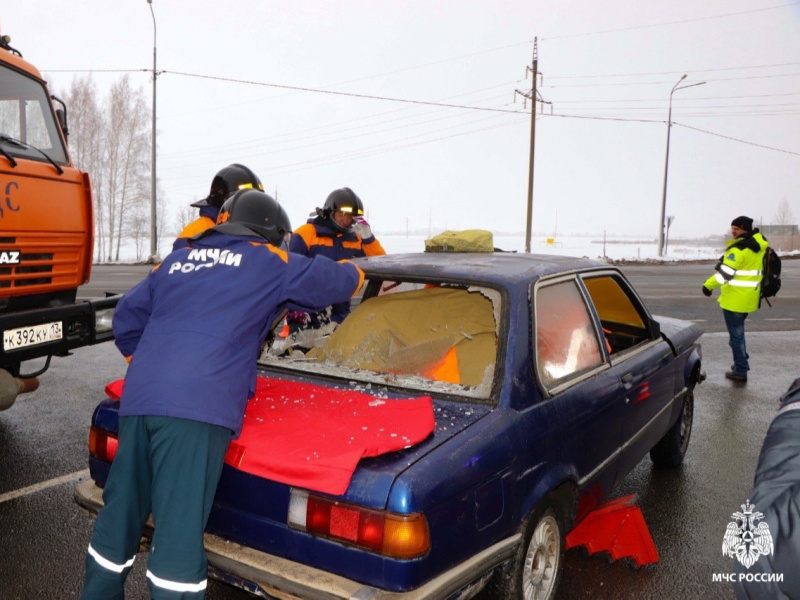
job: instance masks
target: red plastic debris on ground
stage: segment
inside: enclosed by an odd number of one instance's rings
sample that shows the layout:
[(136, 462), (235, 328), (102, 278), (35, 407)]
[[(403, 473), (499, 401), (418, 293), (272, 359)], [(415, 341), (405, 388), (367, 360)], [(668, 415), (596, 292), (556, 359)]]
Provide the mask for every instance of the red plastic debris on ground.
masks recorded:
[(606, 551), (612, 559), (631, 558), (636, 564), (637, 568), (645, 564), (658, 562), (659, 555), (640, 508), (634, 504), (635, 495), (629, 495), (601, 504), (584, 518), (566, 537), (566, 550), (579, 546), (584, 546), (590, 554)]

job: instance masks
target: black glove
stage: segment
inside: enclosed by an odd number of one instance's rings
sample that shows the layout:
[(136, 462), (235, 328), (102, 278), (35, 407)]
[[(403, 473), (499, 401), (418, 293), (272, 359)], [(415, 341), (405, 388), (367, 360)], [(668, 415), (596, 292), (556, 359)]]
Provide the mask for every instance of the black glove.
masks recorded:
[(797, 402), (800, 402), (800, 378), (797, 378), (792, 384), (784, 395), (780, 399), (780, 403), (781, 407)]
[(707, 297), (709, 297), (712, 295), (712, 291), (704, 285), (702, 288), (702, 290), (703, 294)]

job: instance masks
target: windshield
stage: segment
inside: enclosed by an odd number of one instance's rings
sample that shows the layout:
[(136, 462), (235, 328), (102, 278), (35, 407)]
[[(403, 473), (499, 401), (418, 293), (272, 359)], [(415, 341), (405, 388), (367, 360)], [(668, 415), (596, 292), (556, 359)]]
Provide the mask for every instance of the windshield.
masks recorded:
[(47, 161), (36, 148), (45, 153), (55, 161), (63, 164), (67, 164), (67, 155), (58, 132), (58, 127), (45, 87), (38, 81), (4, 65), (0, 65), (0, 140), (4, 137), (20, 141), (33, 147), (29, 148), (15, 143), (2, 142), (4, 151), (14, 156), (40, 161)]
[(499, 330), (500, 292), (489, 288), (434, 282), (427, 283), (371, 279), (366, 282), (363, 300), (353, 300), (349, 313), (339, 325), (325, 313), (306, 319), (294, 312), (276, 326), (274, 342), (263, 351), (260, 362), (264, 366), (273, 366), (368, 384), (381, 384), (433, 393), (437, 392), (489, 401), (496, 370)]

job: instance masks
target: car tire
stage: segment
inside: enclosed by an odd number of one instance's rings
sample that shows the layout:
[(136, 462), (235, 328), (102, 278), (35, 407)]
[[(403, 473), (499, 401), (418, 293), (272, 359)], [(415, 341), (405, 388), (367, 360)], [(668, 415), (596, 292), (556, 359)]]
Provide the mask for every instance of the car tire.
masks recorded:
[(680, 415), (664, 436), (650, 451), (650, 458), (657, 467), (675, 467), (681, 464), (687, 451), (692, 429), (694, 408), (694, 385), (690, 385), (684, 397)]
[(555, 508), (546, 502), (530, 514), (523, 529), (522, 541), (513, 558), (496, 573), (490, 585), (488, 597), (509, 600), (552, 600), (555, 596), (563, 567), (565, 547), (565, 528), (563, 522)]

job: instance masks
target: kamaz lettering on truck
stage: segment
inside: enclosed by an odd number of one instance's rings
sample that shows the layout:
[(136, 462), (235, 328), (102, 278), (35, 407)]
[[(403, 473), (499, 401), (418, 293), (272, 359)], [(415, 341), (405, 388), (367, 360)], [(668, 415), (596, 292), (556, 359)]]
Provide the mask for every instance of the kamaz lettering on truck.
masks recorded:
[[(113, 339), (110, 324), (117, 297), (87, 301), (77, 300), (77, 288), (89, 281), (93, 249), (93, 212), (90, 176), (73, 165), (66, 144), (67, 126), (65, 105), (49, 94), (46, 83), (37, 69), (23, 59), (21, 54), (9, 45), (10, 39), (3, 35), (0, 39), (0, 330), (3, 334), (0, 349), (0, 411), (10, 408), (19, 393), (34, 391), (38, 386), (38, 377), (49, 367), (51, 356), (67, 356), (72, 349)], [(35, 359), (34, 371), (26, 372), (26, 363)], [(51, 98), (61, 106), (55, 111)]]

